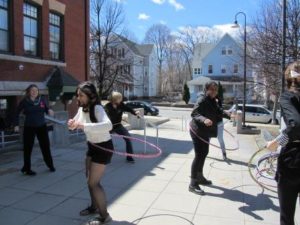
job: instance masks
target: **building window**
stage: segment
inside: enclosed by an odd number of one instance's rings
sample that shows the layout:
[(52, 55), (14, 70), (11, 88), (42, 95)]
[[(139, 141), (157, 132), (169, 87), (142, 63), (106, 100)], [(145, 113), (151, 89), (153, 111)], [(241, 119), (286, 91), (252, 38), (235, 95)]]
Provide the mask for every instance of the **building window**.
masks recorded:
[(226, 55), (226, 47), (223, 47), (221, 53), (222, 55)]
[(9, 51), (9, 28), (8, 30), (9, 24), (9, 18), (8, 13), (9, 15), (8, 8), (8, 0), (0, 0), (0, 51)]
[(202, 74), (202, 68), (194, 68), (194, 73), (195, 75), (200, 74), (198, 75)]
[(63, 59), (62, 54), (62, 17), (59, 15), (52, 13), (50, 13), (49, 16), (49, 27), (50, 41), (50, 45), (49, 47), (50, 51), (50, 55), (51, 59), (56, 60), (61, 60)]
[(227, 52), (228, 55), (232, 55), (233, 51), (230, 47), (228, 47)]
[(225, 65), (221, 65), (221, 73), (224, 74), (226, 73), (226, 66)]
[(125, 50), (126, 49), (122, 48), (122, 58), (125, 58)]
[(23, 23), (24, 33), (24, 51), (26, 55), (35, 56), (39, 55), (38, 54), (38, 43), (39, 39), (38, 24), (38, 8), (35, 6), (28, 3), (24, 3), (23, 8), (24, 19)]
[(208, 73), (211, 74), (213, 73), (213, 66), (212, 65), (208, 65)]
[(234, 74), (239, 73), (239, 65), (238, 64), (234, 64), (234, 71), (232, 72), (236, 73)]

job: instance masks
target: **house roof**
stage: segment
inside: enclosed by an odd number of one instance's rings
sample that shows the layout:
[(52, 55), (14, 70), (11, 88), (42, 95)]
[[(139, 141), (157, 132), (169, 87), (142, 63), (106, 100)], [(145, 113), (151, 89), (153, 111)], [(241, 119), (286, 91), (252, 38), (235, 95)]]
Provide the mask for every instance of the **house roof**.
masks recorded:
[(153, 44), (138, 44), (120, 35), (117, 36), (121, 39), (122, 43), (123, 42), (127, 45), (129, 49), (133, 51), (136, 55), (145, 56), (146, 56), (150, 55), (154, 46)]
[(55, 87), (72, 86), (77, 86), (79, 83), (79, 81), (77, 80), (71, 75), (59, 67), (54, 67), (51, 71), (49, 75), (50, 77), (49, 81), (47, 82), (47, 86), (50, 87)]

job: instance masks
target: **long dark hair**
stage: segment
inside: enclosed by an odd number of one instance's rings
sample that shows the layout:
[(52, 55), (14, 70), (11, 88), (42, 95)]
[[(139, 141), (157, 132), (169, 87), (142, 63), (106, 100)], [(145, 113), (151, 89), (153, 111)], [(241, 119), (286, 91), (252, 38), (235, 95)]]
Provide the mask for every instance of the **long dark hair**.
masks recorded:
[(94, 84), (88, 81), (80, 84), (79, 85), (77, 88), (76, 92), (76, 96), (78, 96), (78, 90), (79, 90), (85, 94), (88, 98), (88, 103), (85, 105), (81, 105), (79, 101), (77, 105), (82, 106), (83, 110), (83, 112), (89, 112), (90, 120), (94, 123), (98, 122), (97, 121), (95, 114), (95, 106), (99, 104), (99, 97), (97, 93), (97, 90)]
[(206, 94), (209, 88), (213, 86), (219, 87), (218, 86), (218, 84), (214, 81), (210, 81), (206, 83), (204, 89), (204, 93)]

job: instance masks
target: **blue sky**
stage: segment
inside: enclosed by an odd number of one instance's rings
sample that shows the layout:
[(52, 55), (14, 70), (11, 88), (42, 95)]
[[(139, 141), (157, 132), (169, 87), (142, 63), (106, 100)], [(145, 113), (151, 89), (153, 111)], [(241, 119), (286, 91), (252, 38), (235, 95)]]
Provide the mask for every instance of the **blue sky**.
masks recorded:
[[(189, 25), (194, 26), (205, 26), (212, 27), (218, 25), (222, 29), (228, 29), (228, 25), (234, 21), (234, 15), (239, 11), (244, 11), (247, 15), (248, 22), (254, 17), (262, 1), (267, 1), (265, 0), (113, 0), (123, 4), (126, 16), (126, 25), (129, 29), (140, 40), (142, 40), (146, 31), (152, 24), (159, 23), (163, 23), (170, 27), (172, 31), (176, 31), (180, 27)], [(242, 24), (244, 22), (242, 17), (239, 19)]]

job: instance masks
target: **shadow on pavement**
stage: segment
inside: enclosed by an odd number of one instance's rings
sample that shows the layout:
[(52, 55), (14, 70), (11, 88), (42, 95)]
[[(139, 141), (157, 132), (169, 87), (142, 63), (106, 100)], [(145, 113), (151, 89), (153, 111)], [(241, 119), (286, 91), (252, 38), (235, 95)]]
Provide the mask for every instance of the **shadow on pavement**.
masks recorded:
[(246, 205), (239, 208), (240, 211), (251, 216), (257, 220), (263, 220), (263, 218), (255, 213), (255, 211), (269, 210), (270, 209), (279, 212), (279, 207), (275, 205), (274, 204), (271, 199), (272, 198), (277, 198), (273, 196), (272, 196), (262, 193), (257, 194), (256, 196), (240, 191), (236, 189), (229, 189), (213, 185), (208, 187), (210, 188), (215, 189), (222, 191), (224, 193), (218, 194), (206, 192), (206, 195), (209, 196), (215, 197), (222, 198), (233, 201), (234, 202), (238, 202), (245, 203)]

